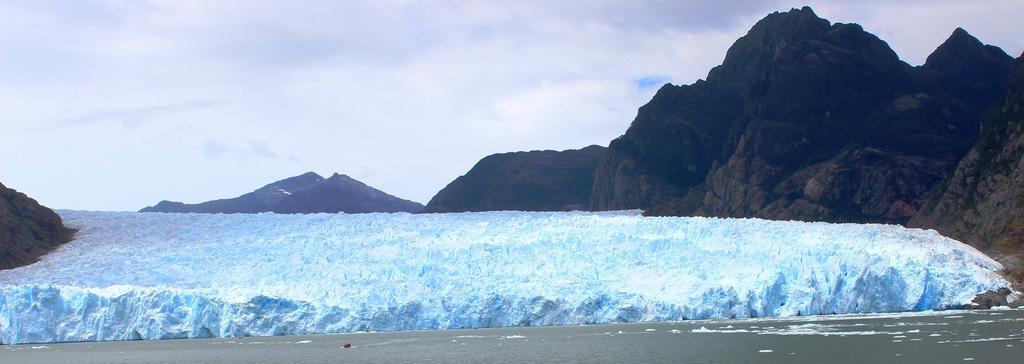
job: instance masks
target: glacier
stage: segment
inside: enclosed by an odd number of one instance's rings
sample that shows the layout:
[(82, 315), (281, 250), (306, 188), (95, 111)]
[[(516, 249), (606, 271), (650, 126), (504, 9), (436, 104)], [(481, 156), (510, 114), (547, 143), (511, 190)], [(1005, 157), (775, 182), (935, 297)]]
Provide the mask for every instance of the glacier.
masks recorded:
[(570, 325), (596, 323), (911, 311), (949, 308), (970, 300), (978, 292), (1010, 285), (995, 272), (1002, 266), (973, 248), (929, 230), (909, 229), (894, 225), (817, 223), (690, 217), (643, 217), (634, 212), (574, 212), (552, 213), (504, 212), (441, 214), (181, 214), (59, 211), (67, 224), (80, 229), (76, 239), (31, 265), (0, 272), (0, 340), (3, 344), (78, 341), (249, 336), (536, 325)]

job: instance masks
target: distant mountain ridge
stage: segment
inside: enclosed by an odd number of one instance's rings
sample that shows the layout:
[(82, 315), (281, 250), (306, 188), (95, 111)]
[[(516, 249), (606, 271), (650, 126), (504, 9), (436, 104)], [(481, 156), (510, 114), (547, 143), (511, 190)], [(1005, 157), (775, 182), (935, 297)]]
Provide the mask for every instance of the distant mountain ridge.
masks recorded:
[(41, 205), (33, 199), (24, 194), (0, 184), (0, 269), (8, 269), (33, 263), (41, 256), (61, 245), (71, 240), (75, 231), (64, 226), (61, 218), (53, 211)]
[(326, 179), (312, 171), (303, 174), (271, 183), (254, 191), (235, 198), (215, 200), (196, 204), (188, 204), (171, 201), (161, 201), (154, 206), (143, 208), (139, 212), (200, 213), (257, 213), (264, 212), (287, 213), (319, 213), (418, 212), (424, 208), (421, 204), (393, 196), (369, 186), (348, 176), (337, 173)]
[(593, 145), (577, 150), (554, 151), (550, 150), (493, 154), (482, 159), (464, 175), (457, 178), (434, 196), (422, 211), (427, 213), (508, 210), (531, 211), (555, 211), (588, 210), (594, 171), (606, 152), (604, 147)]

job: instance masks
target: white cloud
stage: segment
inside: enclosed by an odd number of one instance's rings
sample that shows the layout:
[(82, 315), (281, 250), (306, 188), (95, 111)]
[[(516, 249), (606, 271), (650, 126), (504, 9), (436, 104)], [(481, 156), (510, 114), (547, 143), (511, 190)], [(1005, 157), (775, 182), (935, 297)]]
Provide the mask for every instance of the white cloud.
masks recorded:
[(154, 116), (184, 113), (216, 106), (219, 105), (215, 102), (206, 100), (192, 100), (178, 103), (138, 107), (100, 110), (63, 120), (55, 124), (55, 126), (77, 126), (103, 122), (119, 122), (127, 126), (135, 126), (142, 123), (153, 120)]

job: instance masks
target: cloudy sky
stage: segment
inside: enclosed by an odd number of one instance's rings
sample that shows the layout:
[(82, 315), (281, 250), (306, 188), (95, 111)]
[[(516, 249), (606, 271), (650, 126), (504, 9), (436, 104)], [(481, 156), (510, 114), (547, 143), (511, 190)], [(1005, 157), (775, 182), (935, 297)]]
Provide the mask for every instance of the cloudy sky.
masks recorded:
[[(485, 155), (506, 151), (577, 148), (593, 144), (605, 145), (625, 130), (640, 106), (664, 83), (687, 84), (705, 76), (711, 67), (721, 62), (728, 46), (766, 13), (805, 5), (791, 1), (415, 1), (78, 1), (0, 0), (0, 181), (58, 209), (135, 210), (163, 199), (194, 202), (240, 195), (272, 181), (311, 170), (324, 175), (341, 172), (390, 193), (422, 203)], [(889, 42), (905, 61), (916, 66), (958, 26), (1017, 57), (1024, 48), (1024, 1), (809, 2), (819, 15), (835, 22), (856, 22)]]

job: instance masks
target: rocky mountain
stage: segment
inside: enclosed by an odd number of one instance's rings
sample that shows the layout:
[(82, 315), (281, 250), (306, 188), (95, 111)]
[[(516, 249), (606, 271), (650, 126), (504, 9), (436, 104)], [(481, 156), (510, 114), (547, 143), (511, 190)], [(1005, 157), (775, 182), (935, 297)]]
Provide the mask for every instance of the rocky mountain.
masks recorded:
[(414, 213), (420, 211), (425, 207), (421, 204), (396, 197), (366, 185), (359, 181), (344, 175), (336, 173), (330, 177), (314, 185), (307, 189), (296, 192), (276, 205), (272, 211), (279, 213), (339, 212), (354, 213), (381, 212), (407, 212)]
[(206, 213), (255, 213), (264, 212), (287, 213), (335, 213), (339, 212), (352, 213), (381, 212), (417, 212), (424, 208), (421, 204), (396, 197), (375, 189), (345, 175), (337, 173), (326, 179), (312, 171), (301, 175), (274, 182), (254, 191), (235, 198), (216, 200), (195, 204), (188, 204), (170, 201), (161, 201), (154, 206), (144, 208), (139, 212)]
[(535, 211), (588, 210), (595, 167), (604, 156), (605, 148), (593, 145), (577, 150), (554, 151), (550, 150), (494, 154), (483, 158), (466, 174), (457, 178), (434, 196), (422, 212), (454, 212), (508, 210)]
[(939, 186), (931, 198), (908, 224), (917, 227), (934, 228), (942, 234), (972, 245), (994, 256), (1010, 269), (1018, 272), (1017, 280), (1024, 280), (1024, 229), (1024, 55), (1017, 59), (1010, 87), (1003, 101), (983, 124), (983, 130), (976, 144), (959, 163), (952, 175)]
[(906, 223), (924, 203), (929, 193), (951, 172), (977, 139), (982, 118), (1004, 92), (1012, 59), (998, 48), (985, 45), (959, 28), (919, 68), (902, 62), (886, 43), (855, 24), (829, 23), (807, 7), (768, 15), (730, 47), (722, 64), (712, 69), (705, 80), (682, 86), (666, 85), (641, 109), (625, 134), (613, 141), (596, 171), (591, 200), (595, 210), (644, 208), (651, 215), (695, 215), (829, 221)]
[(188, 212), (209, 213), (255, 213), (272, 211), (273, 207), (295, 193), (309, 188), (322, 182), (324, 178), (313, 172), (308, 172), (301, 175), (274, 182), (254, 191), (235, 198), (214, 200), (196, 204), (185, 204), (180, 202), (166, 201), (160, 201), (157, 205), (144, 208), (139, 212), (171, 212), (184, 213)]
[(7, 269), (33, 263), (41, 256), (60, 245), (69, 241), (74, 234), (74, 230), (66, 228), (57, 214), (23, 194), (0, 184), (0, 269)]

